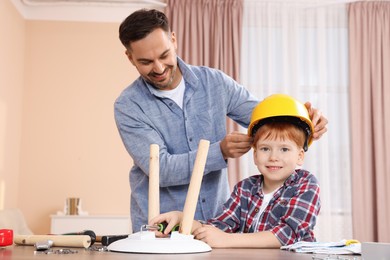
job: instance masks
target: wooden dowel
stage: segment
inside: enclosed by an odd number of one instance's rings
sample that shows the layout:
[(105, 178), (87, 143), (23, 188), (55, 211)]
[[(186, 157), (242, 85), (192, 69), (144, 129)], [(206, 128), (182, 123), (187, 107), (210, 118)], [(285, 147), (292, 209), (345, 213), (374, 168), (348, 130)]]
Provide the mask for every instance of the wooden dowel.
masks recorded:
[(149, 182), (148, 205), (148, 221), (149, 221), (160, 214), (160, 210), (159, 189), (159, 146), (156, 144), (151, 144), (150, 147), (150, 151), (149, 174)]
[(44, 241), (49, 240), (53, 241), (53, 246), (66, 247), (81, 247), (88, 248), (91, 244), (91, 237), (88, 235), (15, 235), (14, 238), (14, 243), (20, 245), (35, 245), (35, 243)]
[(198, 149), (191, 178), (189, 187), (184, 207), (183, 212), (183, 219), (181, 224), (180, 233), (186, 235), (190, 235), (194, 218), (196, 207), (201, 185), (209, 147), (210, 143), (208, 140), (204, 140), (200, 140)]

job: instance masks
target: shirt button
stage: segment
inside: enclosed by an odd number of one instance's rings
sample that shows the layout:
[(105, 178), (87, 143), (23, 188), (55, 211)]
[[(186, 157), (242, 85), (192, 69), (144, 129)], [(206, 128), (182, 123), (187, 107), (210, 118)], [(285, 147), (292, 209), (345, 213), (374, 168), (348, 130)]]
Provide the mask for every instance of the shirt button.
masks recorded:
[(173, 105), (172, 101), (170, 104), (169, 102), (169, 106), (172, 106)]
[(203, 204), (205, 202), (207, 201), (204, 199), (202, 199)]
[(287, 200), (282, 199), (280, 202), (280, 203), (282, 206), (286, 206), (288, 204)]
[(257, 213), (259, 212), (259, 209), (257, 208), (256, 207), (254, 211)]
[(189, 141), (192, 142), (192, 138), (189, 138)]

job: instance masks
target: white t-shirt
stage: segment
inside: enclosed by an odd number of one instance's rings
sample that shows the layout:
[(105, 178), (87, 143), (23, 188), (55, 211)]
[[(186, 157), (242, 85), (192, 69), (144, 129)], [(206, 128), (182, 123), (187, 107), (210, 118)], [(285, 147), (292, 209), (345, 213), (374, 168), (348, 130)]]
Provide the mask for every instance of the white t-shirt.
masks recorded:
[(183, 77), (182, 78), (178, 86), (175, 88), (171, 90), (162, 90), (152, 89), (153, 93), (156, 95), (160, 97), (164, 97), (168, 98), (172, 100), (182, 109), (183, 107), (183, 101), (185, 89), (185, 83)]
[(264, 196), (263, 201), (258, 214), (259, 214), (259, 216), (263, 213), (265, 209), (268, 205), (273, 196), (275, 191), (272, 192), (267, 194), (264, 194)]
[(258, 213), (257, 213), (255, 217), (253, 218), (257, 219), (253, 222), (255, 226), (255, 230), (258, 230), (258, 227), (260, 223), (260, 218), (271, 200), (272, 199), (274, 194), (279, 188), (278, 188), (273, 191), (269, 193), (265, 194), (264, 192), (263, 197), (263, 201)]

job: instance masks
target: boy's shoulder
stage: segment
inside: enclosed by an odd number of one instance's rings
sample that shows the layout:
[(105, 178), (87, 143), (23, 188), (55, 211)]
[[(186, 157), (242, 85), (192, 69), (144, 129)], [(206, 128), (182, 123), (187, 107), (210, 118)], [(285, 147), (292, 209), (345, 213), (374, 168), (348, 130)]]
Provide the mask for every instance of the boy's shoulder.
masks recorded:
[(255, 175), (253, 175), (246, 178), (238, 182), (235, 186), (235, 188), (241, 189), (245, 189), (249, 190), (253, 188), (254, 187), (259, 187), (261, 183), (263, 180), (263, 176), (259, 174)]
[(241, 182), (257, 183), (258, 182), (263, 180), (263, 176), (260, 174), (255, 174), (257, 175), (253, 175), (246, 178), (240, 181)]
[(304, 169), (296, 169), (295, 171), (290, 177), (287, 181), (287, 185), (290, 184), (297, 184), (308, 183), (316, 185), (318, 185), (318, 180), (315, 175)]

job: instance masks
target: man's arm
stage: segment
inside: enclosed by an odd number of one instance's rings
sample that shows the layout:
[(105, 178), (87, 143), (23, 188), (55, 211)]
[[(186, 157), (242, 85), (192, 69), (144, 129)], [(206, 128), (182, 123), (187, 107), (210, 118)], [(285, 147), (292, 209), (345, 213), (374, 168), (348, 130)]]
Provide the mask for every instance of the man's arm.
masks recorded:
[[(143, 172), (147, 175), (149, 174), (149, 164), (150, 144), (155, 144), (159, 145), (160, 181), (160, 186), (163, 187), (189, 184), (194, 164), (196, 158), (197, 150), (187, 151), (177, 154), (173, 154), (169, 152), (164, 140), (157, 130), (153, 128), (153, 122), (151, 122), (141, 109), (134, 105), (125, 103), (117, 102), (115, 105), (115, 118), (119, 132), (126, 149), (134, 161), (135, 165), (141, 168)], [(222, 156), (219, 142), (215, 142), (210, 145), (205, 169), (205, 173), (226, 168), (227, 164)]]

